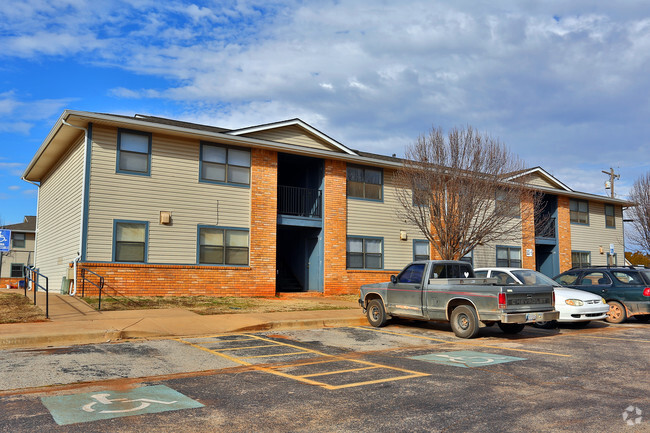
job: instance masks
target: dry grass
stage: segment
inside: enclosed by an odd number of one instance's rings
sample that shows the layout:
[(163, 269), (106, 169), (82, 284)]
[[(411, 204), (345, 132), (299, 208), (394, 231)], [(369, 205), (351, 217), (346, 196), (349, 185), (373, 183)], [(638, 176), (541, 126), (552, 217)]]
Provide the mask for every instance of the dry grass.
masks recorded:
[[(291, 298), (257, 298), (192, 296), (176, 297), (132, 297), (128, 298), (120, 297), (114, 298), (110, 297), (102, 298), (101, 311), (109, 311), (147, 309), (183, 308), (201, 315), (209, 315), (229, 313), (257, 313), (299, 311), (348, 309), (357, 307), (349, 303), (358, 300), (358, 295), (342, 295), (329, 297)], [(97, 309), (98, 303), (98, 297), (84, 297), (85, 301)]]
[(12, 293), (0, 293), (0, 324), (37, 322), (46, 320), (45, 315), (41, 309), (33, 305), (32, 301), (22, 294)]

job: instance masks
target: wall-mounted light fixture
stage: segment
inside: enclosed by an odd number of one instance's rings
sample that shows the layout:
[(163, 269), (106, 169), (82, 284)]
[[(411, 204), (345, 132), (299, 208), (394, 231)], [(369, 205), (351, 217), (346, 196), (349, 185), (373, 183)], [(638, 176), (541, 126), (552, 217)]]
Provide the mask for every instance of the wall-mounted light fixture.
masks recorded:
[(402, 240), (404, 241), (408, 239), (408, 236), (406, 231), (404, 230), (400, 230), (400, 240)]
[(160, 211), (160, 224), (162, 224), (167, 225), (171, 223), (171, 211)]

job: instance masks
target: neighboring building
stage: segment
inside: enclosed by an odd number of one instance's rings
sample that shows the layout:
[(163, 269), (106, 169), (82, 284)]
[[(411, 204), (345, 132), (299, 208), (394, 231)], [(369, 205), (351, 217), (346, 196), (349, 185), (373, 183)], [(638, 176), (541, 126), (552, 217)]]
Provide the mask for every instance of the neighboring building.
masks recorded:
[(8, 285), (18, 287), (18, 281), (23, 278), (23, 267), (34, 264), (35, 241), (36, 231), (36, 216), (25, 216), (22, 223), (8, 225), (0, 227), (0, 229), (11, 230), (10, 251), (1, 253), (2, 259), (0, 265), (0, 287), (5, 287)]
[[(77, 279), (83, 266), (105, 277), (107, 290), (122, 295), (174, 295), (271, 296), (282, 291), (353, 293), (361, 283), (384, 281), (414, 258), (430, 257), (430, 248), (417, 229), (396, 218), (397, 202), (392, 174), (402, 164), (399, 159), (352, 150), (298, 119), (232, 130), (142, 115), (132, 117), (65, 110), (23, 174), (26, 180), (39, 183), (37, 266), (49, 278), (53, 291), (73, 262), (77, 262)], [(546, 194), (547, 210), (556, 230), (544, 239), (535, 236), (533, 221), (525, 222), (520, 241), (479, 247), (468, 258), (476, 266), (535, 266), (552, 275), (578, 264), (605, 264), (610, 244), (614, 244), (614, 260), (623, 253), (622, 200), (573, 191), (539, 167), (520, 174)]]

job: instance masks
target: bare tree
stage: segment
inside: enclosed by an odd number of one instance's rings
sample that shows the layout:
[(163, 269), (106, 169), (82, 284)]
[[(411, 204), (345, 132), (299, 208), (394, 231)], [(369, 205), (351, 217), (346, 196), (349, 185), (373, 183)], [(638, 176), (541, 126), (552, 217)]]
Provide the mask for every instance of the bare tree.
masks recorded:
[(420, 136), (415, 143), (407, 147), (403, 167), (395, 172), (398, 199), (401, 205), (398, 214), (401, 218), (418, 227), (443, 259), (459, 259), (480, 244), (519, 238), (522, 232), (522, 225), (527, 224), (529, 229), (534, 230), (534, 216), (541, 213), (541, 195), (524, 183), (524, 179), (520, 176), (525, 168), (523, 162), (496, 139), (468, 127), (464, 129), (453, 128), (446, 136), (440, 128), (431, 130), (428, 136)]
[(627, 236), (630, 241), (635, 244), (646, 253), (650, 253), (650, 172), (637, 179), (634, 183), (629, 195), (629, 200), (636, 205), (627, 209), (627, 219), (631, 220), (631, 230), (627, 232)]

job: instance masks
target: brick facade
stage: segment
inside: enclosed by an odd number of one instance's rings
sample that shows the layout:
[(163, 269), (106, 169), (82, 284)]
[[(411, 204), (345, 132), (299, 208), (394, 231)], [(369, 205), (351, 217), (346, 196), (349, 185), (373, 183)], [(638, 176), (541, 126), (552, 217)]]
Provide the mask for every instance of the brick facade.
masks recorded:
[(571, 248), (571, 235), (570, 212), (569, 205), (570, 201), (569, 197), (563, 196), (558, 196), (557, 217), (559, 261), (560, 272), (564, 272), (572, 267)]
[[(522, 267), (525, 268), (535, 270), (536, 268), (535, 245), (535, 235), (534, 206), (532, 199), (529, 197), (521, 202), (521, 216), (522, 248), (521, 252), (522, 256)], [(526, 253), (527, 249), (533, 251), (533, 255), (529, 256)]]

